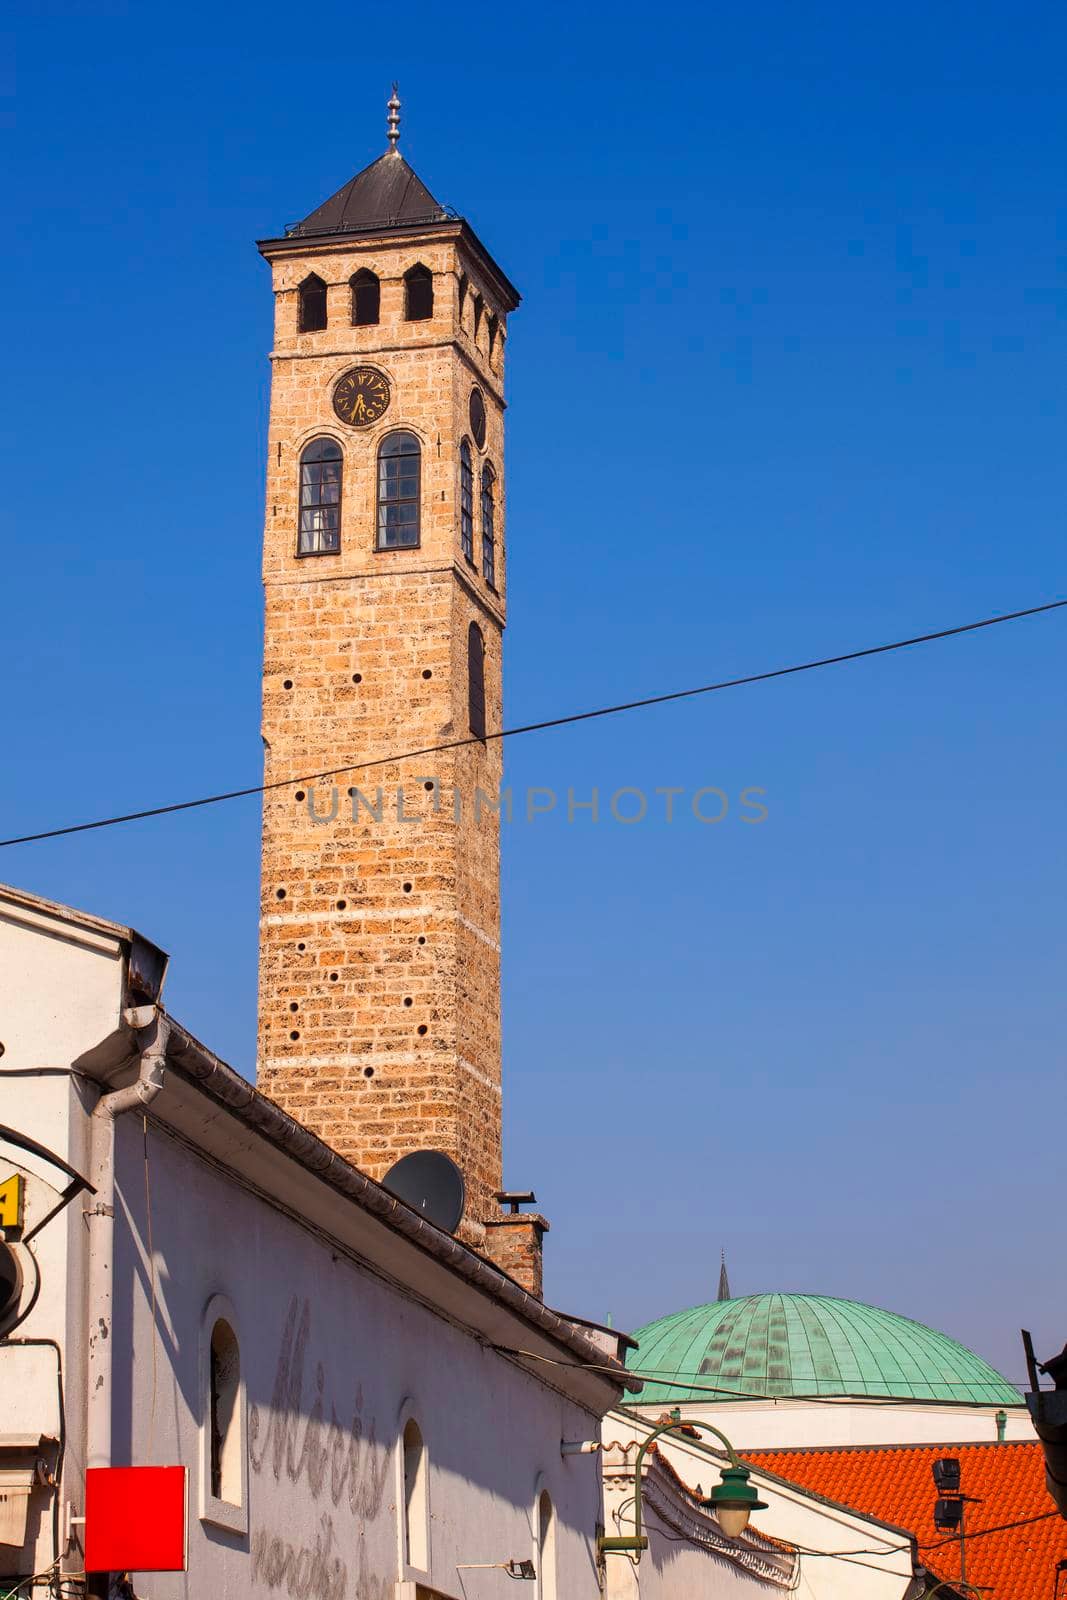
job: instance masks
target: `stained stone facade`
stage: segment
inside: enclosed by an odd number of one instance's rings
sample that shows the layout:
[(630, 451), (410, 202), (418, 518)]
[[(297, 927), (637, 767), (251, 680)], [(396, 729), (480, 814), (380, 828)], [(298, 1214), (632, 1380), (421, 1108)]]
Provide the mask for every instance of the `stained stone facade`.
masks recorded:
[[(470, 737), (468, 637), (474, 623), (484, 639), (485, 724), (499, 728), (506, 586), (503, 392), (506, 319), (519, 297), (466, 224), (439, 210), (405, 221), (400, 196), (415, 191), (435, 203), (394, 150), (340, 192), (350, 199), (332, 216), (329, 201), (296, 230), (259, 247), (272, 268), (276, 310), (267, 470), (264, 563), (266, 602), (263, 719), (266, 782), (263, 833), (258, 1084), (262, 1090), (371, 1176), (379, 1179), (401, 1154), (428, 1147), (444, 1150), (463, 1168), (468, 1190), (466, 1236), (480, 1239), (482, 1222), (500, 1215), (501, 1121), (499, 834), (500, 745), (492, 742), (374, 765), (368, 763)], [(421, 451), (418, 547), (381, 549), (377, 537), (380, 447), (398, 429), (415, 435)], [(316, 439), (333, 440), (341, 451), (340, 550), (331, 554), (298, 555), (301, 454)], [(360, 364), (374, 368), (390, 386), (388, 409), (368, 427), (339, 419), (332, 400), (339, 380)], [(360, 269), (374, 272), (380, 283), (380, 321), (354, 327), (351, 279)], [(327, 284), (327, 326), (300, 332), (300, 286), (312, 273)], [(432, 315), (407, 320), (404, 274), (419, 264), (433, 274)], [(483, 561), (481, 483), (487, 463), (492, 470), (495, 566), (490, 583)], [(465, 439), (472, 455), (472, 556), (462, 546), (460, 451)], [(475, 388), (485, 404), (484, 444), (480, 447), (470, 417)], [(337, 776), (308, 783), (306, 775), (349, 768)]]

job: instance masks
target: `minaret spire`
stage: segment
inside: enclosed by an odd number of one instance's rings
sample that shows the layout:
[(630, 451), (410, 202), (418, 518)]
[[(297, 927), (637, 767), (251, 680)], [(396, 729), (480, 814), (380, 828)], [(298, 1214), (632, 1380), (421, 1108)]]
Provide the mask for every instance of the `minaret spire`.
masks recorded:
[(717, 1298), (718, 1303), (731, 1300), (731, 1294), (724, 1250), (721, 1250), (721, 1262)]
[(387, 119), (389, 148), (392, 152), (397, 150), (400, 134), (400, 112), (401, 102), (398, 95), (398, 82), (393, 82), (392, 87), (392, 95), (387, 104)]

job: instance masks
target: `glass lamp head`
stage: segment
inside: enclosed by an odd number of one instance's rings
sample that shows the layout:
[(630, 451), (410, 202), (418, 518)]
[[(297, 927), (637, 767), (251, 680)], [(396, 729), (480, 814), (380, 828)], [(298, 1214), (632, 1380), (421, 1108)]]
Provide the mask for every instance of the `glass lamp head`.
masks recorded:
[(722, 1532), (729, 1538), (737, 1538), (747, 1527), (752, 1511), (766, 1509), (767, 1503), (760, 1500), (755, 1489), (749, 1482), (750, 1472), (742, 1466), (731, 1466), (723, 1469), (720, 1482), (712, 1490), (709, 1501), (716, 1514)]

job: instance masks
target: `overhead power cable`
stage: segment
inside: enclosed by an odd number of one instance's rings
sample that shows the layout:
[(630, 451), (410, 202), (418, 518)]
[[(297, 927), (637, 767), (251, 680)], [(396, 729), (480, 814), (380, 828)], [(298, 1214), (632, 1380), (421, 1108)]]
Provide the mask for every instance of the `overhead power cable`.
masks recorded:
[[(850, 1399), (869, 1408), (890, 1408), (899, 1406), (900, 1399), (888, 1396), (850, 1394), (846, 1391), (816, 1395), (762, 1395), (700, 1380), (683, 1373), (665, 1374), (661, 1371), (646, 1371), (638, 1367), (565, 1360), (496, 1344), (498, 1352), (558, 1366), (598, 1372), (615, 1377), (627, 1375), (653, 1388), (669, 1389), (675, 1386), (684, 1386), (692, 1396), (705, 1395), (728, 1399), (784, 1401), (820, 1406), (824, 1406), (828, 1400)], [(954, 1383), (944, 1387), (956, 1387)]]
[(1067, 607), (1067, 600), (1060, 600), (878, 645), (739, 677), (650, 696), (487, 733), (483, 739), (473, 735), (427, 747), (388, 754), (313, 773), (293, 775), (278, 780), (127, 813), (0, 840), (0, 848), (64, 836), (185, 811), (268, 792), (293, 785), (337, 777), (473, 745), (487, 743), (574, 724), (852, 662), (958, 636)]

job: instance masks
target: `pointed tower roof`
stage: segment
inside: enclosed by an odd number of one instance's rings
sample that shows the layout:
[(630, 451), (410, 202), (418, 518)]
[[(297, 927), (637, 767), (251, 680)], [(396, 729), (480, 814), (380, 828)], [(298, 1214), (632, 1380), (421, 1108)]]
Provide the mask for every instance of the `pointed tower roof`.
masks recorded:
[(406, 226), (420, 226), (449, 220), (455, 214), (437, 202), (395, 146), (348, 181), (344, 186), (301, 221), (287, 230), (287, 237), (306, 237), (324, 234), (374, 232)]
[(387, 152), (363, 169), (301, 221), (286, 228), (283, 237), (258, 240), (259, 252), (272, 261), (288, 253), (307, 254), (306, 240), (322, 241), (312, 251), (352, 248), (348, 243), (354, 236), (360, 249), (364, 236), (410, 233), (412, 238), (427, 235), (459, 240), (484, 270), (504, 312), (510, 312), (519, 304), (520, 294), (467, 223), (455, 210), (439, 203), (399, 152), (400, 124), (400, 102), (396, 83), (387, 107)]
[(717, 1304), (731, 1300), (731, 1296), (724, 1249), (721, 1253), (721, 1262), (717, 1298)]

